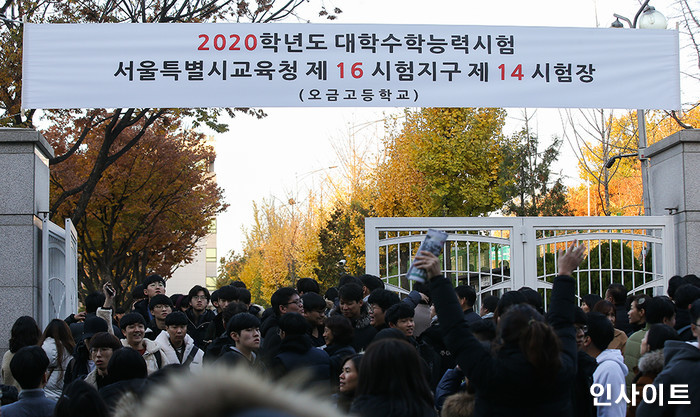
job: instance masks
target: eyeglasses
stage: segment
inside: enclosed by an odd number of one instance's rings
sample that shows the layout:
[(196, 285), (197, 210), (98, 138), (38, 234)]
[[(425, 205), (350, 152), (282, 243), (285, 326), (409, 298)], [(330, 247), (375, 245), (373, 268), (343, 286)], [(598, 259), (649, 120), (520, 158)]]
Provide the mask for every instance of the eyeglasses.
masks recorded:
[(303, 300), (299, 299), (297, 299), (292, 301), (291, 301), (285, 304), (285, 305), (296, 304), (300, 306), (303, 306)]
[(198, 300), (203, 301), (207, 300), (207, 297), (205, 296), (195, 296), (191, 298), (193, 299), (191, 300)]
[(588, 329), (587, 325), (577, 325), (575, 326), (577, 331), (580, 330), (585, 334), (587, 334)]

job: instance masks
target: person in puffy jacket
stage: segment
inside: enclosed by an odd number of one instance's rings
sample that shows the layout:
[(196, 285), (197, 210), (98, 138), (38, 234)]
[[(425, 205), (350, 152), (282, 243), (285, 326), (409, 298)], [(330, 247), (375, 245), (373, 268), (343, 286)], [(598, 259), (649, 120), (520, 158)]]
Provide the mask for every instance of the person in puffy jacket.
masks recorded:
[(165, 353), (157, 342), (145, 338), (145, 321), (139, 313), (130, 313), (123, 316), (120, 322), (120, 328), (125, 337), (121, 342), (124, 347), (129, 347), (139, 352), (142, 356), (147, 366), (147, 372), (149, 375), (168, 364)]
[(62, 392), (64, 384), (64, 376), (72, 357), (72, 353), (75, 347), (75, 341), (74, 341), (69, 327), (63, 320), (57, 319), (53, 319), (47, 326), (42, 335), (41, 344), (49, 359), (48, 374), (48, 381), (44, 388), (46, 397), (54, 400), (58, 400)]

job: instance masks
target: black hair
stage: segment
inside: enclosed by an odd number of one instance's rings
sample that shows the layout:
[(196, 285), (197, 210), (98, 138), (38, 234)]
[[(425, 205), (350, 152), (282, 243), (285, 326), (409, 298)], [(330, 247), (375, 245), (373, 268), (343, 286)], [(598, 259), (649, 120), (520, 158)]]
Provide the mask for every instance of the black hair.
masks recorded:
[(525, 355), (529, 363), (533, 365), (537, 373), (542, 376), (556, 374), (561, 366), (561, 343), (554, 331), (544, 320), (543, 316), (528, 304), (520, 303), (509, 307), (506, 313), (500, 317), (497, 332), (504, 345), (517, 345)]
[(247, 288), (246, 284), (243, 281), (237, 280), (232, 282), (229, 285), (239, 289), (245, 289)]
[(283, 314), (279, 320), (279, 328), (284, 332), (286, 336), (303, 335), (307, 333), (308, 329), (308, 322), (302, 315), (298, 313), (291, 312), (289, 313)]
[(104, 401), (95, 388), (81, 379), (77, 379), (64, 387), (63, 393), (57, 402), (54, 411), (54, 417), (108, 417), (108, 409)]
[(349, 283), (353, 283), (359, 285), (357, 286), (363, 287), (364, 285), (362, 281), (358, 278), (354, 276), (350, 275), (343, 275), (339, 280), (338, 284), (338, 288), (339, 288)]
[(320, 294), (320, 289), (319, 285), (317, 281), (311, 278), (300, 278), (296, 283), (296, 288), (299, 293), (309, 293), (309, 292), (313, 293)]
[(675, 291), (675, 295), (674, 300), (677, 308), (682, 310), (686, 310), (692, 302), (700, 298), (700, 288), (694, 285), (690, 284), (684, 284)]
[(503, 294), (499, 300), (496, 310), (494, 313), (494, 318), (498, 318), (505, 315), (506, 311), (514, 305), (520, 304), (526, 302), (525, 296), (521, 293), (517, 291), (508, 291)]
[(346, 301), (353, 301), (360, 302), (363, 298), (363, 294), (362, 287), (354, 283), (350, 283), (344, 285), (339, 288), (339, 299)]
[(574, 315), (574, 319), (573, 324), (586, 325), (587, 323), (587, 317), (585, 312), (579, 307), (575, 307)]
[(595, 312), (587, 313), (587, 334), (591, 339), (591, 341), (595, 347), (601, 351), (605, 351), (614, 338), (614, 327), (608, 318), (601, 313)]
[(678, 288), (683, 285), (686, 284), (686, 280), (682, 277), (679, 275), (674, 275), (669, 279), (667, 293), (670, 298), (675, 299), (675, 293)]
[(367, 300), (368, 304), (375, 304), (380, 307), (382, 311), (386, 311), (390, 307), (395, 304), (401, 303), (399, 297), (395, 292), (388, 290), (379, 288), (381, 289), (376, 289), (371, 292)]
[(146, 328), (146, 323), (144, 317), (139, 313), (129, 313), (124, 315), (119, 322), (119, 326), (121, 330), (126, 329), (129, 325), (136, 324), (141, 324)]
[(278, 318), (281, 314), (279, 306), (286, 305), (293, 296), (293, 295), (298, 294), (294, 288), (288, 287), (282, 287), (273, 293), (271, 297), (271, 305), (274, 313)]
[(107, 366), (107, 373), (111, 381), (115, 382), (140, 378), (146, 378), (148, 373), (146, 363), (142, 355), (135, 349), (128, 348), (116, 350), (111, 357)]
[(210, 300), (213, 304), (213, 302), (218, 302), (219, 298), (219, 290), (212, 291)]
[(664, 348), (664, 343), (668, 340), (681, 340), (677, 332), (677, 331), (667, 325), (659, 323), (651, 325), (646, 335), (647, 339), (647, 344), (649, 348), (649, 351), (652, 351)]
[(613, 298), (615, 306), (624, 304), (627, 297), (628, 290), (625, 286), (619, 283), (613, 283), (608, 286), (606, 293), (606, 298), (608, 294)]
[(143, 282), (144, 290), (149, 285), (153, 283), (159, 282), (163, 284), (165, 287), (166, 283), (165, 279), (161, 276), (157, 274), (151, 274), (145, 278), (144, 283)]
[(252, 328), (259, 328), (261, 323), (259, 319), (255, 316), (251, 314), (246, 312), (242, 312), (235, 315), (229, 320), (226, 329), (227, 336), (228, 335), (233, 332), (240, 334), (241, 330)]
[(114, 311), (114, 314), (125, 314), (126, 312), (125, 308), (121, 307), (116, 307)]
[(199, 293), (200, 291), (204, 291), (204, 296), (207, 297), (208, 302), (211, 298), (211, 294), (209, 294), (209, 290), (204, 287), (200, 285), (195, 285), (194, 287), (190, 288), (190, 292), (187, 293), (187, 296), (191, 298), (190, 299), (191, 301), (192, 297), (196, 297)]
[(333, 287), (330, 287), (324, 294), (324, 298), (333, 301), (338, 298), (338, 292), (337, 288)]
[(121, 343), (117, 337), (107, 332), (100, 332), (93, 335), (88, 344), (90, 349), (97, 348), (112, 348), (113, 350), (117, 350), (123, 347)]
[(222, 312), (222, 318), (224, 323), (228, 323), (233, 317), (240, 313), (248, 312), (249, 310), (247, 305), (239, 301), (229, 303), (226, 307)]
[(543, 302), (542, 297), (539, 292), (529, 287), (523, 287), (518, 290), (524, 295), (526, 299), (526, 303), (532, 306), (541, 314), (544, 312), (543, 307)]
[(587, 294), (583, 296), (582, 295), (581, 300), (588, 306), (589, 310), (589, 311), (593, 311), (594, 306), (601, 300), (603, 299), (600, 295), (596, 294)]
[(492, 295), (487, 295), (489, 296), (482, 297), (482, 307), (486, 309), (487, 311), (491, 312), (495, 312), (496, 309), (498, 305), (499, 297)]
[(327, 318), (324, 323), (324, 326), (328, 328), (332, 333), (333, 339), (332, 343), (343, 346), (350, 345), (353, 339), (354, 329), (349, 319), (338, 313)]
[(372, 342), (368, 347), (360, 363), (358, 386), (356, 390), (356, 397), (364, 395), (379, 396), (386, 399), (391, 408), (395, 410), (401, 410), (404, 415), (424, 415), (426, 410), (432, 410), (434, 402), (433, 395), (423, 370), (420, 357), (414, 347), (409, 343), (403, 340), (390, 338)]
[(26, 346), (38, 345), (41, 336), (41, 332), (35, 320), (29, 316), (20, 316), (14, 323), (11, 329), (11, 336), (9, 342), (9, 346), (10, 352), (14, 353)]
[(476, 292), (474, 288), (468, 285), (460, 285), (455, 287), (455, 291), (459, 299), (466, 299), (467, 304), (472, 307), (475, 305), (476, 299)]
[(646, 315), (645, 313), (646, 320), (649, 324), (662, 323), (664, 319), (671, 319), (675, 314), (675, 307), (672, 301), (666, 297), (656, 296), (651, 299), (646, 307)]
[(168, 326), (183, 326), (181, 325), (188, 326), (188, 320), (186, 314), (180, 311), (176, 311), (167, 315), (165, 319), (165, 325)]
[(303, 302), (304, 312), (316, 311), (320, 310), (325, 312), (326, 307), (326, 303), (324, 298), (317, 293), (312, 292), (308, 292), (301, 296)]
[(373, 344), (381, 340), (388, 339), (396, 339), (404, 341), (408, 341), (408, 339), (404, 332), (396, 328), (392, 328), (388, 327), (390, 328), (385, 328), (381, 330), (375, 335), (370, 344)]
[(181, 294), (174, 294), (169, 297), (170, 298), (172, 303), (173, 303), (173, 308), (177, 310), (181, 310), (182, 306), (185, 305), (185, 306), (189, 305), (189, 300), (187, 295)]
[(413, 318), (415, 314), (414, 308), (409, 305), (405, 303), (399, 303), (393, 305), (386, 310), (385, 315), (385, 322), (388, 324), (395, 324), (401, 319), (409, 318)]
[(171, 299), (167, 296), (163, 294), (157, 294), (150, 299), (149, 304), (149, 310), (153, 310), (157, 305), (166, 305), (172, 308), (174, 308), (174, 306)]
[(90, 293), (86, 296), (84, 301), (86, 313), (96, 313), (97, 309), (103, 306), (105, 301), (105, 296), (103, 293), (96, 291)]
[(145, 288), (143, 284), (139, 284), (134, 287), (134, 288), (131, 293), (131, 295), (133, 300), (140, 300), (146, 298), (145, 294), (144, 293), (144, 288)]
[(645, 320), (647, 320), (646, 317), (648, 303), (651, 301), (652, 297), (649, 296), (645, 294), (637, 294), (639, 295), (635, 295), (630, 306), (630, 310), (633, 304), (632, 303), (636, 302), (638, 311), (639, 310), (641, 310), (645, 311)]
[(239, 300), (238, 292), (238, 288), (228, 285), (219, 288), (218, 299), (219, 300), (235, 301)]
[(47, 355), (43, 349), (36, 345), (22, 347), (16, 352), (10, 362), (10, 370), (15, 379), (23, 390), (30, 389), (35, 389), (40, 387), (43, 377), (50, 363)]
[(688, 274), (683, 277), (686, 283), (692, 284), (696, 286), (700, 286), (700, 278), (694, 274)]
[(496, 337), (496, 328), (495, 323), (491, 320), (477, 320), (469, 325), (470, 330), (478, 340), (492, 342)]
[(252, 298), (251, 294), (249, 290), (245, 288), (238, 288), (238, 300), (243, 303), (247, 305), (251, 304), (251, 298)]
[(369, 292), (371, 292), (377, 289), (384, 289), (385, 285), (383, 281), (378, 277), (373, 275), (365, 274), (359, 277), (362, 282), (364, 286), (368, 288)]

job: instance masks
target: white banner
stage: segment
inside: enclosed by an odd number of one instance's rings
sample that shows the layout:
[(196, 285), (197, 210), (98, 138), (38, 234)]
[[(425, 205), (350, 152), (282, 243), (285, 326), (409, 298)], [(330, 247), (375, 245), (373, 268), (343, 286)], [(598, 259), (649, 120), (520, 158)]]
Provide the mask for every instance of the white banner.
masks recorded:
[(25, 24), (24, 31), (22, 108), (267, 107), (339, 106), (350, 107), (518, 107), (664, 109), (680, 109), (680, 81), (678, 31), (661, 30), (599, 29), (575, 28), (474, 26), (313, 24), (59, 24), (47, 25)]

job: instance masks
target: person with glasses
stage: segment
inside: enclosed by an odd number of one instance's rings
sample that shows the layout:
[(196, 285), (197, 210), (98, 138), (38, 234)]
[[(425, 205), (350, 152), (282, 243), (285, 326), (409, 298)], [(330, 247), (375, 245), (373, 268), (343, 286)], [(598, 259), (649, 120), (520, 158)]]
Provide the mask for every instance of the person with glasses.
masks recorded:
[(279, 320), (282, 315), (290, 312), (303, 313), (303, 302), (296, 289), (289, 287), (282, 287), (273, 293), (271, 297), (271, 306), (272, 314), (268, 315), (264, 314), (262, 320), (260, 329), (262, 338), (261, 349), (261, 353), (264, 361), (269, 365), (271, 361), (279, 352), (279, 347), (281, 343), (279, 324)]
[(326, 303), (324, 298), (317, 293), (307, 292), (301, 296), (303, 304), (303, 315), (306, 319), (309, 325), (309, 331), (308, 333), (311, 338), (312, 342), (315, 347), (322, 347), (326, 344), (323, 336), (324, 330), (324, 324), (326, 308)]
[(210, 292), (204, 287), (196, 284), (188, 293), (190, 307), (185, 311), (188, 321), (188, 328), (187, 332), (194, 340), (195, 345), (203, 350), (206, 346), (205, 339), (206, 330), (215, 317), (215, 313), (207, 308), (210, 298)]
[(150, 299), (149, 308), (150, 313), (154, 318), (147, 324), (146, 329), (145, 337), (151, 340), (155, 340), (160, 333), (166, 329), (165, 318), (173, 312), (173, 307), (174, 307), (170, 298), (163, 294), (158, 294)]
[(114, 351), (122, 348), (122, 344), (115, 336), (105, 332), (101, 332), (94, 335), (90, 340), (88, 345), (91, 358), (95, 366), (94, 370), (87, 374), (84, 380), (89, 384), (97, 389), (99, 389), (109, 384), (107, 367)]

